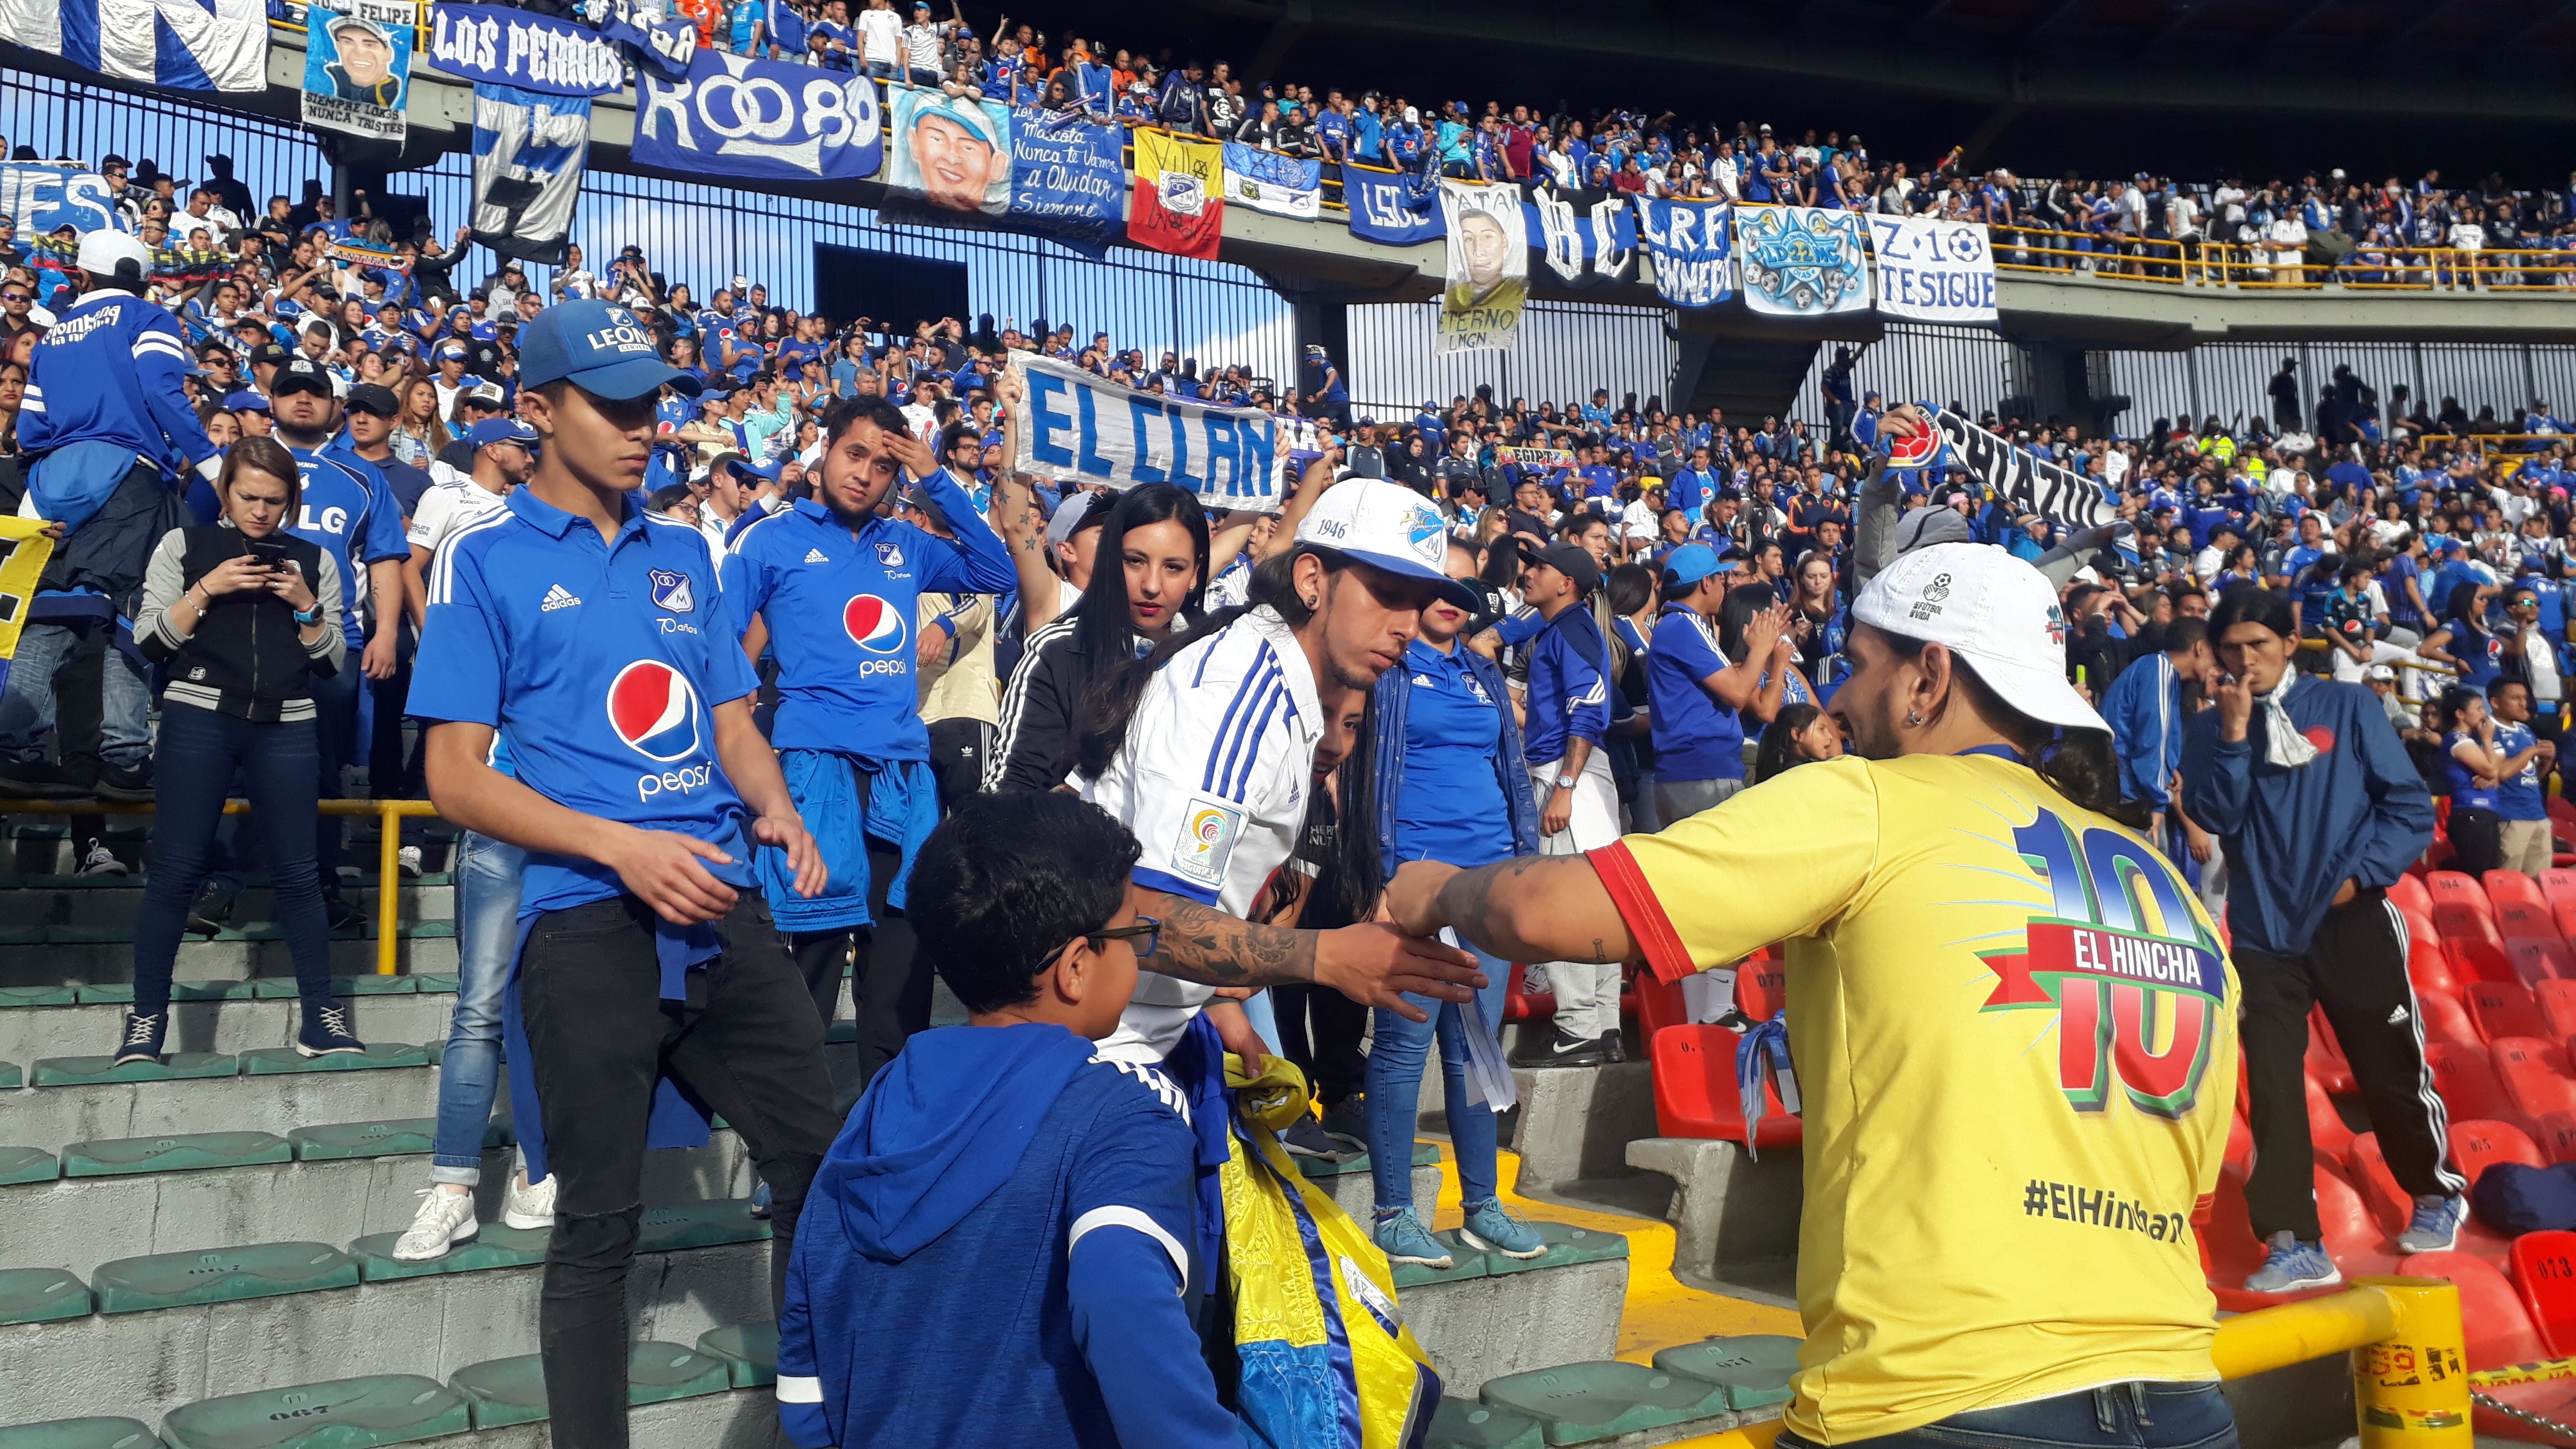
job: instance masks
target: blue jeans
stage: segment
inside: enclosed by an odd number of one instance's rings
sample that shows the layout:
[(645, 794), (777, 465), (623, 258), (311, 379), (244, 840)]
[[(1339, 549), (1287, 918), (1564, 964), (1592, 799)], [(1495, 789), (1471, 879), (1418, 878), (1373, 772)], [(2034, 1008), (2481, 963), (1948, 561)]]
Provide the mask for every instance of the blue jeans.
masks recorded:
[(311, 721), (258, 723), (175, 701), (164, 702), (156, 774), (157, 813), (144, 896), (134, 927), (135, 1013), (155, 1016), (167, 1010), (173, 966), (190, 902), (207, 873), (208, 854), (237, 768), (245, 784), (253, 823), (269, 865), (277, 915), (290, 948), (298, 989), (308, 1013), (333, 1001), (328, 930), (312, 848), (318, 753)]
[[(1469, 1103), (1466, 1031), (1478, 1028), (1463, 1006), (1408, 994), (1406, 1002), (1433, 1012), (1430, 1020), (1417, 1024), (1381, 1007), (1374, 1014), (1374, 1038), (1367, 1060), (1366, 1099), (1367, 1134), (1377, 1213), (1391, 1214), (1414, 1206), (1411, 1167), (1420, 1081), (1426, 1052), (1436, 1032), (1442, 1061), (1445, 1111), (1462, 1190), (1462, 1204), (1471, 1208), (1495, 1197), (1497, 1180), (1497, 1128), (1494, 1110), (1484, 1102)], [(1509, 981), (1510, 964), (1469, 947), (1489, 981), (1482, 993), (1484, 1012), (1499, 1024)]]
[[(2132, 1383), (2117, 1384), (2001, 1407), (1968, 1411), (1910, 1431), (1855, 1442), (1889, 1449), (2117, 1449), (2234, 1449), (2239, 1439), (2230, 1408), (2216, 1383)], [(1777, 1440), (1782, 1449), (1818, 1449), (1792, 1431), (1783, 1431)]]
[[(335, 675), (314, 677), (309, 685), (317, 716), (309, 727), (315, 734), (316, 799), (341, 799), (342, 767), (360, 757), (357, 730), (358, 713), (364, 679), (354, 649)], [(244, 871), (266, 861), (245, 847), (238, 828), (229, 816), (213, 844), (207, 876), (229, 894), (237, 894), (244, 886)], [(322, 891), (333, 898), (343, 893), (337, 871), (342, 857), (343, 831), (342, 817), (315, 812), (312, 850)]]
[[(56, 726), (54, 679), (80, 638), (78, 630), (63, 624), (31, 623), (24, 627), (0, 697), (0, 754), (21, 762), (42, 759), (46, 738)], [(107, 765), (132, 770), (145, 764), (153, 749), (149, 725), (150, 693), (132, 660), (112, 647), (103, 665), (100, 759)]]
[(503, 1007), (517, 935), (521, 877), (526, 857), (524, 849), (469, 831), (459, 839), (453, 873), (458, 947), (458, 986), (449, 1035), (442, 1055), (431, 1181), (471, 1187), (479, 1183), (483, 1140), (495, 1096), (503, 1028)]

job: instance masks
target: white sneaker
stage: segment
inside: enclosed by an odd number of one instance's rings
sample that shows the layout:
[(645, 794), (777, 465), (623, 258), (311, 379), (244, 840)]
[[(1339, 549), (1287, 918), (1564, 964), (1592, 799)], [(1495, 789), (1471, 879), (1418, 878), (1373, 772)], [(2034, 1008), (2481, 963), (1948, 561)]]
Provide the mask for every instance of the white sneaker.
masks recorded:
[(398, 849), (398, 872), (405, 879), (418, 878), (423, 872), (423, 852), (421, 847), (406, 845)]
[(104, 875), (126, 875), (127, 867), (98, 837), (91, 837), (81, 858), (77, 874), (84, 877)]
[(437, 1185), (418, 1193), (423, 1200), (412, 1223), (395, 1243), (391, 1256), (399, 1261), (425, 1261), (445, 1256), (456, 1244), (474, 1239), (479, 1233), (472, 1193), (452, 1193)]
[(553, 1225), (556, 1182), (551, 1176), (539, 1183), (523, 1184), (515, 1174), (504, 1199), (503, 1221), (507, 1226), (517, 1229), (549, 1228)]

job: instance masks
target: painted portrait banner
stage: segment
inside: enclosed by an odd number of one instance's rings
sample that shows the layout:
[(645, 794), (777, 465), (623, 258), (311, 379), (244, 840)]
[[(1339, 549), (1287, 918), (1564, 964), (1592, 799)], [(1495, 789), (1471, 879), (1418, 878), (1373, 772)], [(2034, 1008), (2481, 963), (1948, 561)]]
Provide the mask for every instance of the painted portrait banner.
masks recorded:
[(1444, 180), (1439, 190), (1447, 237), (1447, 279), (1435, 321), (1435, 352), (1442, 353), (1490, 349), (1508, 350), (1513, 347), (1528, 289), (1528, 244), (1524, 206), (1517, 186), (1482, 186)]
[(308, 6), (308, 34), (300, 113), (306, 126), (399, 143), (406, 135), (407, 78), (419, 16), (418, 0), (313, 0)]

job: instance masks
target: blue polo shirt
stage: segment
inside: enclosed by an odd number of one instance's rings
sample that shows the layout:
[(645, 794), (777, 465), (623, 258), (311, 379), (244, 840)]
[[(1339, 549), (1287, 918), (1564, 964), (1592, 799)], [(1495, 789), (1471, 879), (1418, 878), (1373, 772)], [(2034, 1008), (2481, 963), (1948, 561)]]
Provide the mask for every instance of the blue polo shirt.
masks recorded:
[(1737, 711), (1723, 707), (1704, 687), (1703, 681), (1728, 666), (1706, 621), (1683, 603), (1666, 603), (1662, 607), (1646, 659), (1651, 731), (1659, 776), (1677, 780), (1743, 779), (1743, 730)]
[[(733, 859), (701, 862), (718, 878), (742, 890), (753, 885), (744, 807), (717, 759), (713, 709), (755, 692), (758, 680), (730, 631), (709, 548), (696, 528), (648, 514), (628, 499), (614, 538), (603, 540), (591, 523), (547, 504), (523, 486), (499, 510), (451, 537), (433, 567), (408, 710), (423, 720), (481, 723), (508, 739), (517, 778), (551, 800), (589, 816), (708, 840)], [(619, 896), (625, 889), (609, 866), (578, 857), (530, 853), (521, 890), (521, 918)]]
[(1460, 648), (1446, 654), (1418, 639), (1410, 643), (1401, 666), (1408, 674), (1402, 787), (1395, 805), (1395, 861), (1432, 860), (1463, 867), (1487, 865), (1514, 855), (1508, 804), (1498, 770), (1508, 705), (1491, 697)]
[(1580, 737), (1600, 748), (1610, 719), (1609, 692), (1605, 674), (1608, 656), (1607, 644), (1587, 607), (1568, 607), (1540, 630), (1531, 648), (1526, 698), (1525, 756), (1532, 766), (1556, 762), (1566, 753), (1569, 737)]
[[(2538, 821), (2547, 819), (2538, 761), (2536, 757), (2520, 770), (2500, 781), (2495, 792), (2495, 810), (2506, 821)], [(2527, 725), (2500, 721), (2494, 727), (2495, 748), (2509, 758), (2533, 748), (2536, 742), (2535, 732)]]
[[(382, 474), (362, 460), (338, 454), (327, 445), (321, 450), (288, 449), (298, 464), (301, 483), (300, 511), (288, 531), (331, 552), (341, 577), (343, 619), (356, 619), (368, 563), (409, 559), (401, 510)], [(361, 635), (353, 626), (352, 638)]]
[[(2476, 772), (2459, 760), (2453, 751), (2462, 742), (2474, 743), (2474, 737), (2466, 732), (2454, 730), (2443, 736), (2444, 777), (2454, 809), (2479, 809), (2496, 810), (2498, 805), (2498, 787), (2479, 783)], [(2502, 744), (2501, 728), (2497, 743)]]
[(854, 532), (811, 498), (754, 522), (737, 537), (725, 568), (732, 637), (739, 640), (756, 612), (767, 616), (772, 650), (778, 662), (780, 701), (772, 737), (778, 747), (837, 751), (873, 760), (929, 760), (929, 746), (913, 667), (919, 593), (999, 594), (1017, 583), (1006, 548), (977, 514), (967, 493), (941, 468), (919, 483), (950, 521), (957, 538), (946, 540), (907, 522), (873, 517)]

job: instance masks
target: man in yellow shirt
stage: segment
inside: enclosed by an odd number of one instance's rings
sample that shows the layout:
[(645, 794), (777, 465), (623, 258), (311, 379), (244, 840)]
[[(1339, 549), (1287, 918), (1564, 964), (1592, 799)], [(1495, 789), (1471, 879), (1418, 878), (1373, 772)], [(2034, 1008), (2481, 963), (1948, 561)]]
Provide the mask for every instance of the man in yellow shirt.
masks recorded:
[(2041, 1445), (2232, 1446), (2235, 1436), (2210, 1355), (2215, 1316), (2189, 1222), (2219, 1178), (2235, 1089), (2238, 986), (2210, 922), (2174, 868), (2125, 821), (2106, 726), (2064, 679), (2065, 626), (2052, 588), (2002, 549), (1955, 542), (1900, 556), (1855, 601), (1849, 677), (1832, 700), (1856, 753), (1790, 770), (1658, 835), (1632, 836), (1582, 857), (1524, 858), (1476, 870), (1407, 863), (1389, 886), (1388, 907), (1411, 932), (1455, 927), (1462, 941), (1506, 959), (1641, 960), (1667, 980), (1732, 961), (1771, 941), (1788, 942), (1787, 1028), (1805, 1107), (1799, 1302), (1808, 1335), (1782, 1445), (1953, 1443), (1953, 1431)]

